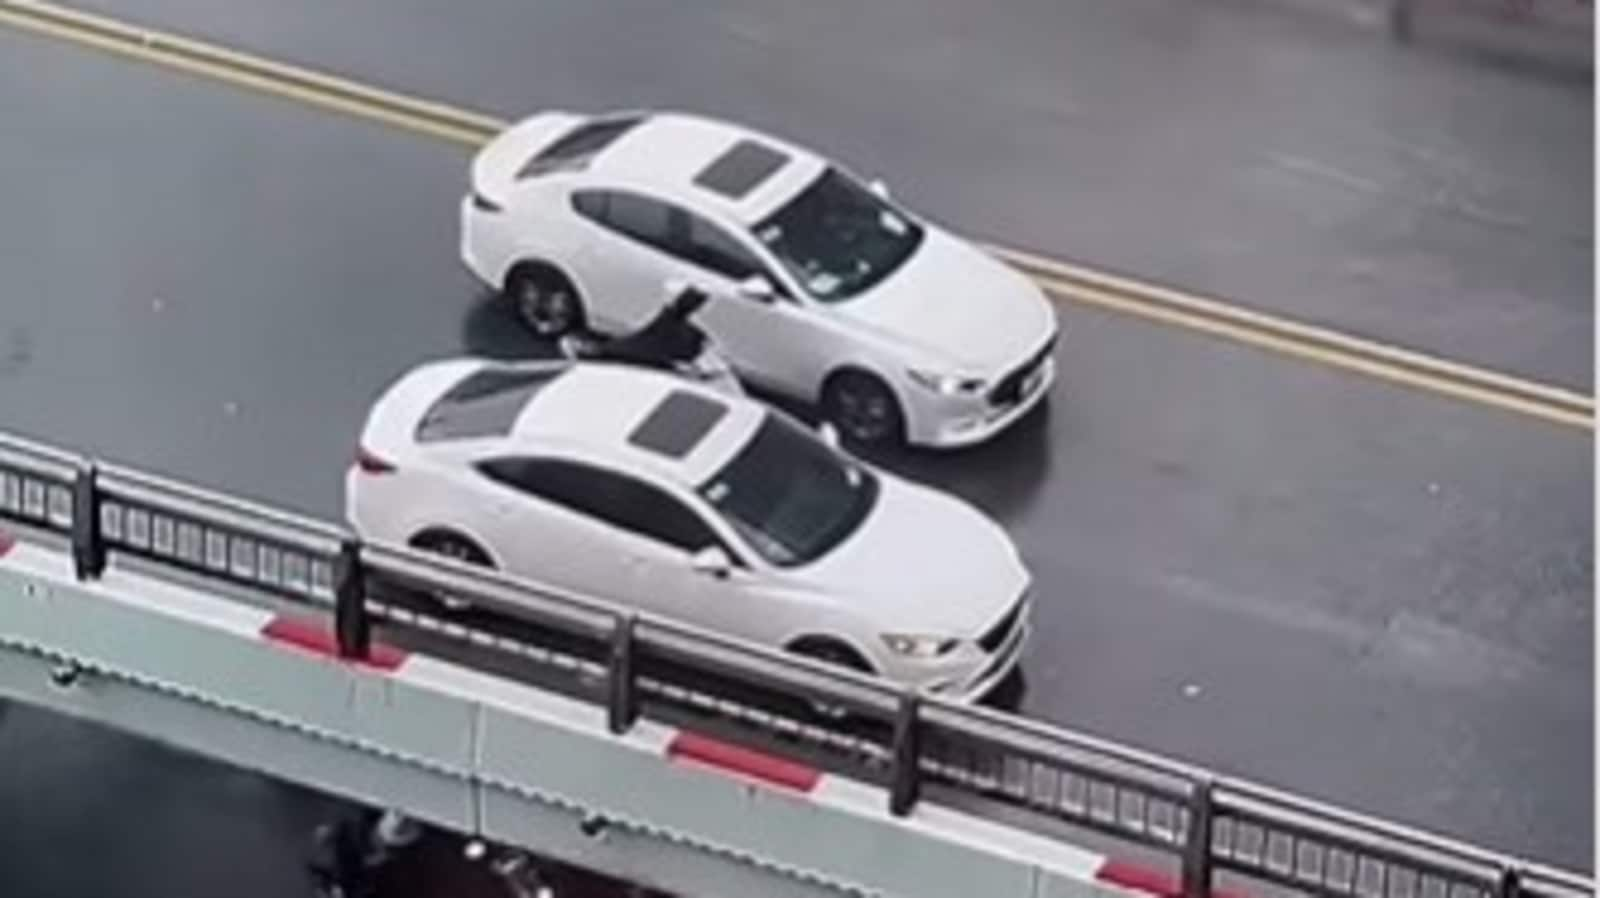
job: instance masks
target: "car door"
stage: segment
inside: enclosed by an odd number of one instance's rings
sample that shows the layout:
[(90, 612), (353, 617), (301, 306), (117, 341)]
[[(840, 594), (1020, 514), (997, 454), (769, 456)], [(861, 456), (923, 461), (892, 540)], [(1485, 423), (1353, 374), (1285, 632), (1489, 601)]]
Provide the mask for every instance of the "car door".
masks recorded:
[(610, 527), (596, 520), (587, 507), (593, 504), (592, 494), (606, 485), (593, 483), (586, 467), (561, 459), (520, 456), (497, 456), (480, 460), (475, 466), (479, 476), (494, 487), (476, 517), (488, 521), (492, 543), (508, 572), (534, 581), (620, 602), (631, 601), (632, 588), (617, 560)]
[(723, 632), (759, 638), (738, 599), (752, 580), (747, 576), (716, 578), (693, 570), (693, 553), (721, 540), (699, 516), (666, 493), (631, 476), (568, 459), (517, 457), (490, 459), (479, 466), (487, 477), (520, 494), (498, 542), (513, 574)]
[[(619, 561), (638, 596), (633, 604), (669, 618), (680, 620), (718, 632), (759, 640), (771, 638), (760, 600), (760, 578), (746, 566), (741, 556), (694, 510), (667, 490), (622, 472), (596, 472), (610, 481), (594, 511), (597, 516), (615, 527)], [(697, 570), (694, 561), (697, 552), (713, 547), (721, 550), (732, 562), (724, 573)]]
[[(819, 340), (813, 310), (795, 298), (745, 240), (712, 219), (684, 210), (677, 210), (674, 219), (674, 248), (698, 280), (711, 288), (713, 298), (696, 317), (742, 376), (766, 387), (790, 394), (809, 395), (828, 367), (829, 347)], [(755, 276), (766, 280), (771, 293), (754, 296), (740, 289), (742, 283)]]
[(591, 326), (613, 334), (641, 327), (658, 310), (664, 299), (664, 282), (677, 275), (681, 262), (671, 253), (673, 207), (636, 192), (618, 190), (582, 189), (573, 192), (569, 198), (587, 233), (583, 249), (575, 259)]

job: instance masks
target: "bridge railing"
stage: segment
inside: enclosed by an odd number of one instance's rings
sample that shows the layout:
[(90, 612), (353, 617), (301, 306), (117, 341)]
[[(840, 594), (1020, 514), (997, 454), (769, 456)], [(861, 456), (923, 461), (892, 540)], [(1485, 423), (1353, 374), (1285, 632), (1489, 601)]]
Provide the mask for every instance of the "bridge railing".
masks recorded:
[(626, 732), (641, 717), (684, 723), (883, 787), (888, 811), (908, 815), (923, 801), (956, 801), (965, 809), (1053, 833), (1064, 823), (1168, 854), (1176, 859), (1187, 898), (1209, 895), (1218, 871), (1322, 898), (1574, 898), (1595, 893), (1592, 879), (1384, 822), (1036, 721), (905, 691), (891, 683), (639, 613), (602, 599), (575, 595), (396, 546), (365, 543), (342, 528), (124, 467), (93, 462), (55, 447), (0, 434), (0, 519), (67, 538), (79, 579), (95, 579), (118, 557), (226, 583), (331, 623), (342, 655), (359, 659), (370, 651), (374, 632), (420, 651), (603, 705), (613, 732)]

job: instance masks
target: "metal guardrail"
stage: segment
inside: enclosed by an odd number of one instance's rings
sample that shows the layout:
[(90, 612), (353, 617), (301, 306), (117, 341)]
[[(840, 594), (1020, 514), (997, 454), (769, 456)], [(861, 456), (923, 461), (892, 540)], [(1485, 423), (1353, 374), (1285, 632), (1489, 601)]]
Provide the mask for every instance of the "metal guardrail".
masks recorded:
[(75, 456), (45, 445), (11, 437), (0, 437), (0, 516), (38, 527), (65, 533), (70, 530), (74, 503), (73, 491), (82, 462)]
[(0, 518), (69, 537), (77, 577), (92, 580), (119, 554), (255, 590), (332, 617), (342, 655), (359, 659), (370, 651), (374, 628), (421, 651), (604, 705), (612, 731), (625, 732), (642, 716), (693, 725), (885, 787), (888, 809), (899, 816), (947, 791), (961, 795), (964, 806), (1004, 808), (1008, 818), (1086, 828), (1177, 856), (1186, 898), (1208, 896), (1218, 871), (1324, 898), (1576, 898), (1595, 894), (1592, 879), (1386, 823), (1042, 723), (907, 692), (888, 682), (803, 659), (405, 548), (363, 542), (340, 528), (119, 466), (103, 466), (50, 446), (0, 434)]

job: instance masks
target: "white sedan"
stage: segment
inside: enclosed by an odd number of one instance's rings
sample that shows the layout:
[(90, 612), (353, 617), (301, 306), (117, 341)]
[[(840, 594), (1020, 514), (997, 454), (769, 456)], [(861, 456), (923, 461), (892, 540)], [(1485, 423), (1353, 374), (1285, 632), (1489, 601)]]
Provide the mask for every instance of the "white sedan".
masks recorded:
[(1026, 633), (1029, 575), (1003, 529), (960, 500), (870, 468), (780, 413), (665, 374), (626, 366), (559, 361), (508, 363), (460, 358), (423, 365), (394, 382), (372, 409), (346, 483), (347, 515), (358, 534), (485, 564), (528, 579), (885, 676), (953, 698), (978, 698), (1016, 667)]
[(758, 386), (816, 404), (847, 436), (862, 443), (905, 439), (923, 445), (958, 446), (982, 442), (1017, 420), (1047, 395), (1054, 373), (1055, 313), (1037, 285), (1003, 263), (893, 203), (879, 182), (867, 187), (844, 169), (804, 149), (737, 126), (682, 114), (633, 112), (588, 116), (550, 111), (517, 123), (485, 146), (472, 163), (472, 192), (462, 200), (460, 253), (475, 277), (508, 297), (534, 332), (550, 338), (582, 326), (612, 332), (639, 326), (657, 309), (669, 278), (701, 283), (719, 298), (697, 316), (743, 378)]

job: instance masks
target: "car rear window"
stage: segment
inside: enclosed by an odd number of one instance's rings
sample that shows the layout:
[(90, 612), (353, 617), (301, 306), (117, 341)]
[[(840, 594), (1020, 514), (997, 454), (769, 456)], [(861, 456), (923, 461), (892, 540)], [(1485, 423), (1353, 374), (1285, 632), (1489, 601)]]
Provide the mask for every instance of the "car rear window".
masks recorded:
[(646, 116), (631, 115), (592, 119), (579, 124), (554, 141), (526, 162), (516, 177), (521, 180), (552, 170), (578, 164), (597, 154), (642, 122)]
[(683, 458), (704, 438), (727, 413), (728, 409), (726, 405), (702, 396), (683, 391), (674, 391), (653, 409), (629, 435), (628, 442), (632, 445), (650, 450), (671, 458)]
[(431, 406), (417, 426), (416, 439), (425, 443), (451, 440), (507, 436), (527, 404), (537, 392), (564, 372), (564, 368), (511, 368), (489, 367), (478, 370), (455, 385)]
[(712, 162), (692, 179), (695, 184), (729, 199), (740, 200), (788, 162), (790, 156), (760, 143), (746, 139), (738, 142)]

